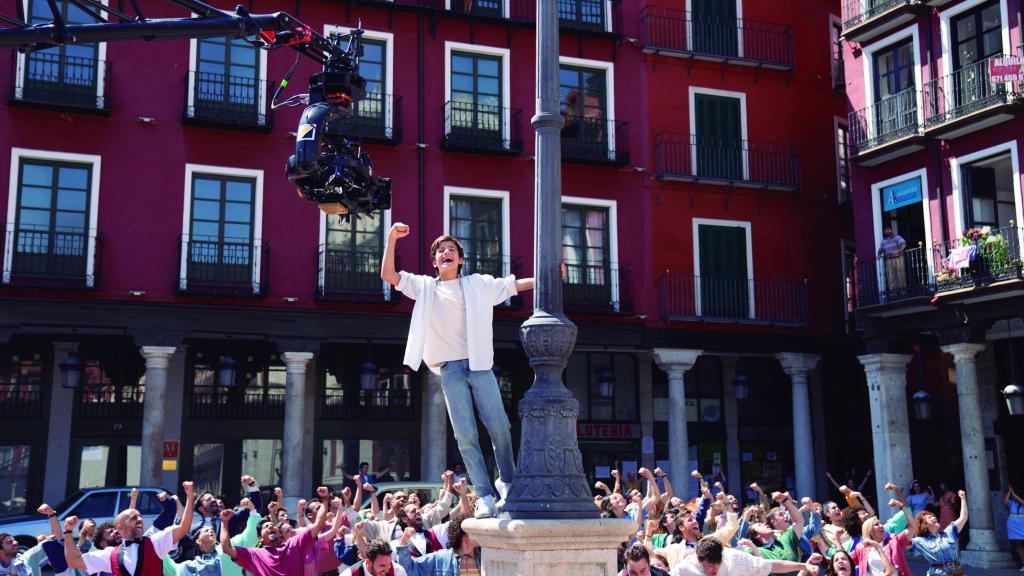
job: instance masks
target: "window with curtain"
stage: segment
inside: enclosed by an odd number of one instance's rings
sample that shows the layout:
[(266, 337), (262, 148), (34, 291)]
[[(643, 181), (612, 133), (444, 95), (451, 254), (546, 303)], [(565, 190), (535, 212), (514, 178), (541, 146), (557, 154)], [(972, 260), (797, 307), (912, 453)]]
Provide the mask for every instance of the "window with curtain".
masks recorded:
[(465, 252), (462, 274), (480, 273), (492, 275), (496, 277), (504, 275), (502, 199), (459, 196), (451, 196), (450, 201), (449, 233), (462, 244)]
[(604, 207), (563, 204), (562, 209), (563, 258), (566, 267), (565, 296), (568, 301), (580, 299), (591, 300), (596, 297), (611, 299), (611, 266), (609, 246), (609, 209)]
[(561, 65), (560, 70), (560, 107), (564, 122), (562, 133), (563, 147), (568, 146), (570, 150), (582, 146), (601, 152), (607, 151), (608, 126), (606, 72), (600, 69)]

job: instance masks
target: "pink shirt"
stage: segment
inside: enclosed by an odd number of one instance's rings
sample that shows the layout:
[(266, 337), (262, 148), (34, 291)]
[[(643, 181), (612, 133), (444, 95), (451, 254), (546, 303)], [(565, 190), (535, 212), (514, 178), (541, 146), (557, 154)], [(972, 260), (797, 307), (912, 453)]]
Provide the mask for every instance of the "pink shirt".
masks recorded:
[(275, 548), (253, 548), (239, 547), (235, 548), (237, 556), (236, 563), (242, 568), (255, 576), (304, 576), (304, 558), (313, 548), (315, 542), (310, 528), (303, 528), (296, 531), (296, 535), (286, 541), (283, 546)]
[[(883, 550), (893, 564), (898, 576), (912, 576), (911, 571), (905, 557), (904, 551), (912, 544), (907, 530), (902, 531), (889, 536), (883, 546)], [(869, 566), (869, 559), (871, 555), (872, 548), (861, 542), (850, 554), (853, 561), (857, 563), (859, 576), (872, 576)]]

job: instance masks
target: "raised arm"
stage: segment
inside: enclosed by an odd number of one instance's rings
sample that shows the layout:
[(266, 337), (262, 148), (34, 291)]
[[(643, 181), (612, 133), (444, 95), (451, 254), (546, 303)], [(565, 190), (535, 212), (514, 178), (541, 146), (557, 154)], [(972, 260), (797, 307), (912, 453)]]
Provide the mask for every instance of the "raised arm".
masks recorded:
[(872, 540), (866, 538), (861, 541), (865, 545), (874, 548), (882, 559), (884, 571), (882, 576), (893, 576), (895, 572), (895, 568), (888, 555), (881, 544)]
[(305, 499), (301, 499), (297, 501), (296, 514), (296, 522), (298, 528), (302, 528), (306, 526), (306, 519), (304, 513), (305, 510), (308, 505), (308, 501)]
[(85, 570), (86, 566), (82, 554), (76, 545), (73, 537), (73, 531), (78, 519), (74, 515), (64, 518), (63, 535), (65, 558), (69, 568), (74, 569)]
[(318, 508), (317, 515), (311, 528), (314, 539), (322, 530), (326, 519), (326, 515), (328, 511), (328, 505), (323, 505)]
[(957, 493), (960, 499), (960, 516), (953, 522), (956, 526), (958, 533), (962, 532), (968, 520), (968, 508), (965, 491), (961, 490)]
[(517, 292), (521, 292), (526, 290), (530, 290), (534, 289), (534, 278), (523, 278), (516, 280), (516, 288)]
[[(182, 483), (185, 493), (186, 502), (180, 523), (174, 527), (172, 537), (174, 543), (177, 543), (181, 538), (189, 533), (193, 519), (194, 497), (194, 486), (192, 481), (187, 481)], [(221, 534), (230, 537), (229, 530), (225, 529), (228, 524), (222, 524)]]
[(788, 492), (777, 492), (772, 495), (773, 499), (788, 511), (792, 521), (792, 528), (795, 534), (800, 535), (803, 531), (805, 523), (802, 512), (801, 514)]
[(772, 565), (769, 573), (778, 573), (797, 572), (806, 570), (811, 576), (816, 576), (819, 570), (818, 566), (809, 562), (807, 563), (796, 562), (787, 560), (771, 560)]
[(614, 479), (614, 483), (612, 491), (614, 493), (622, 493), (621, 472), (616, 468), (611, 469), (611, 474)]
[(663, 500), (666, 506), (675, 495), (674, 493), (674, 489), (666, 473), (659, 467), (654, 470), (656, 476), (661, 478), (663, 482), (665, 490), (663, 496)]
[(133, 487), (130, 492), (130, 498), (129, 509), (136, 509), (139, 493), (137, 488)]
[(370, 493), (371, 511), (375, 519), (379, 518), (380, 510), (380, 504), (376, 496), (376, 490), (372, 484), (368, 483), (363, 486), (364, 491), (368, 491)]
[(331, 541), (335, 539), (342, 528), (342, 519), (344, 515), (341, 508), (341, 501), (336, 499), (329, 499), (329, 504), (325, 505), (325, 507), (331, 508), (334, 515), (330, 530), (323, 536), (326, 540)]
[(834, 478), (829, 471), (826, 471), (826, 476), (829, 481), (835, 488), (841, 492), (841, 486)]
[(397, 241), (410, 233), (409, 226), (397, 221), (392, 226), (389, 232), (381, 266), (381, 278), (393, 286), (397, 285), (401, 279), (395, 267), (395, 253)]
[(858, 485), (856, 490), (859, 492), (863, 491), (864, 487), (872, 475), (872, 470), (869, 468), (866, 472), (864, 477)]
[(229, 530), (224, 529), (228, 524), (233, 515), (232, 510), (226, 509), (221, 512), (221, 525), (220, 536), (221, 552), (233, 560), (237, 560), (237, 553), (231, 541)]

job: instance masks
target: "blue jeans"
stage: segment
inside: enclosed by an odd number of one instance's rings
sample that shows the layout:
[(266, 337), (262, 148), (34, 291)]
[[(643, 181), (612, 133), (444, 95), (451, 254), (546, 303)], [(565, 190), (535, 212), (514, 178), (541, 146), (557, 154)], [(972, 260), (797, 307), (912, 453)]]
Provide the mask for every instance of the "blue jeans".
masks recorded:
[(468, 359), (445, 362), (441, 364), (441, 384), (454, 434), (467, 472), (478, 497), (493, 495), (493, 489), (480, 446), (476, 418), (477, 414), (490, 435), (494, 451), (499, 479), (510, 485), (515, 471), (510, 426), (496, 378), (491, 370), (470, 371)]

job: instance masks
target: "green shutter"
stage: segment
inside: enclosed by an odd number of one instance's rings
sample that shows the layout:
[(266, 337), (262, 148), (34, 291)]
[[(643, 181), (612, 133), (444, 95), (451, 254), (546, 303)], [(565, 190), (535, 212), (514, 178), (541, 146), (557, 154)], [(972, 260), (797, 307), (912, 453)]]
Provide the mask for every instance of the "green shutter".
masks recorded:
[(739, 99), (698, 93), (694, 95), (695, 138), (697, 157), (697, 175), (701, 177), (728, 180), (743, 180), (743, 165), (741, 107)]
[(692, 0), (691, 11), (692, 48), (695, 52), (725, 56), (738, 56), (738, 37), (736, 0)]
[(748, 295), (749, 291), (746, 233), (744, 228), (736, 226), (699, 225), (698, 236), (700, 255), (700, 283), (701, 312), (704, 317), (747, 318), (749, 311)]

